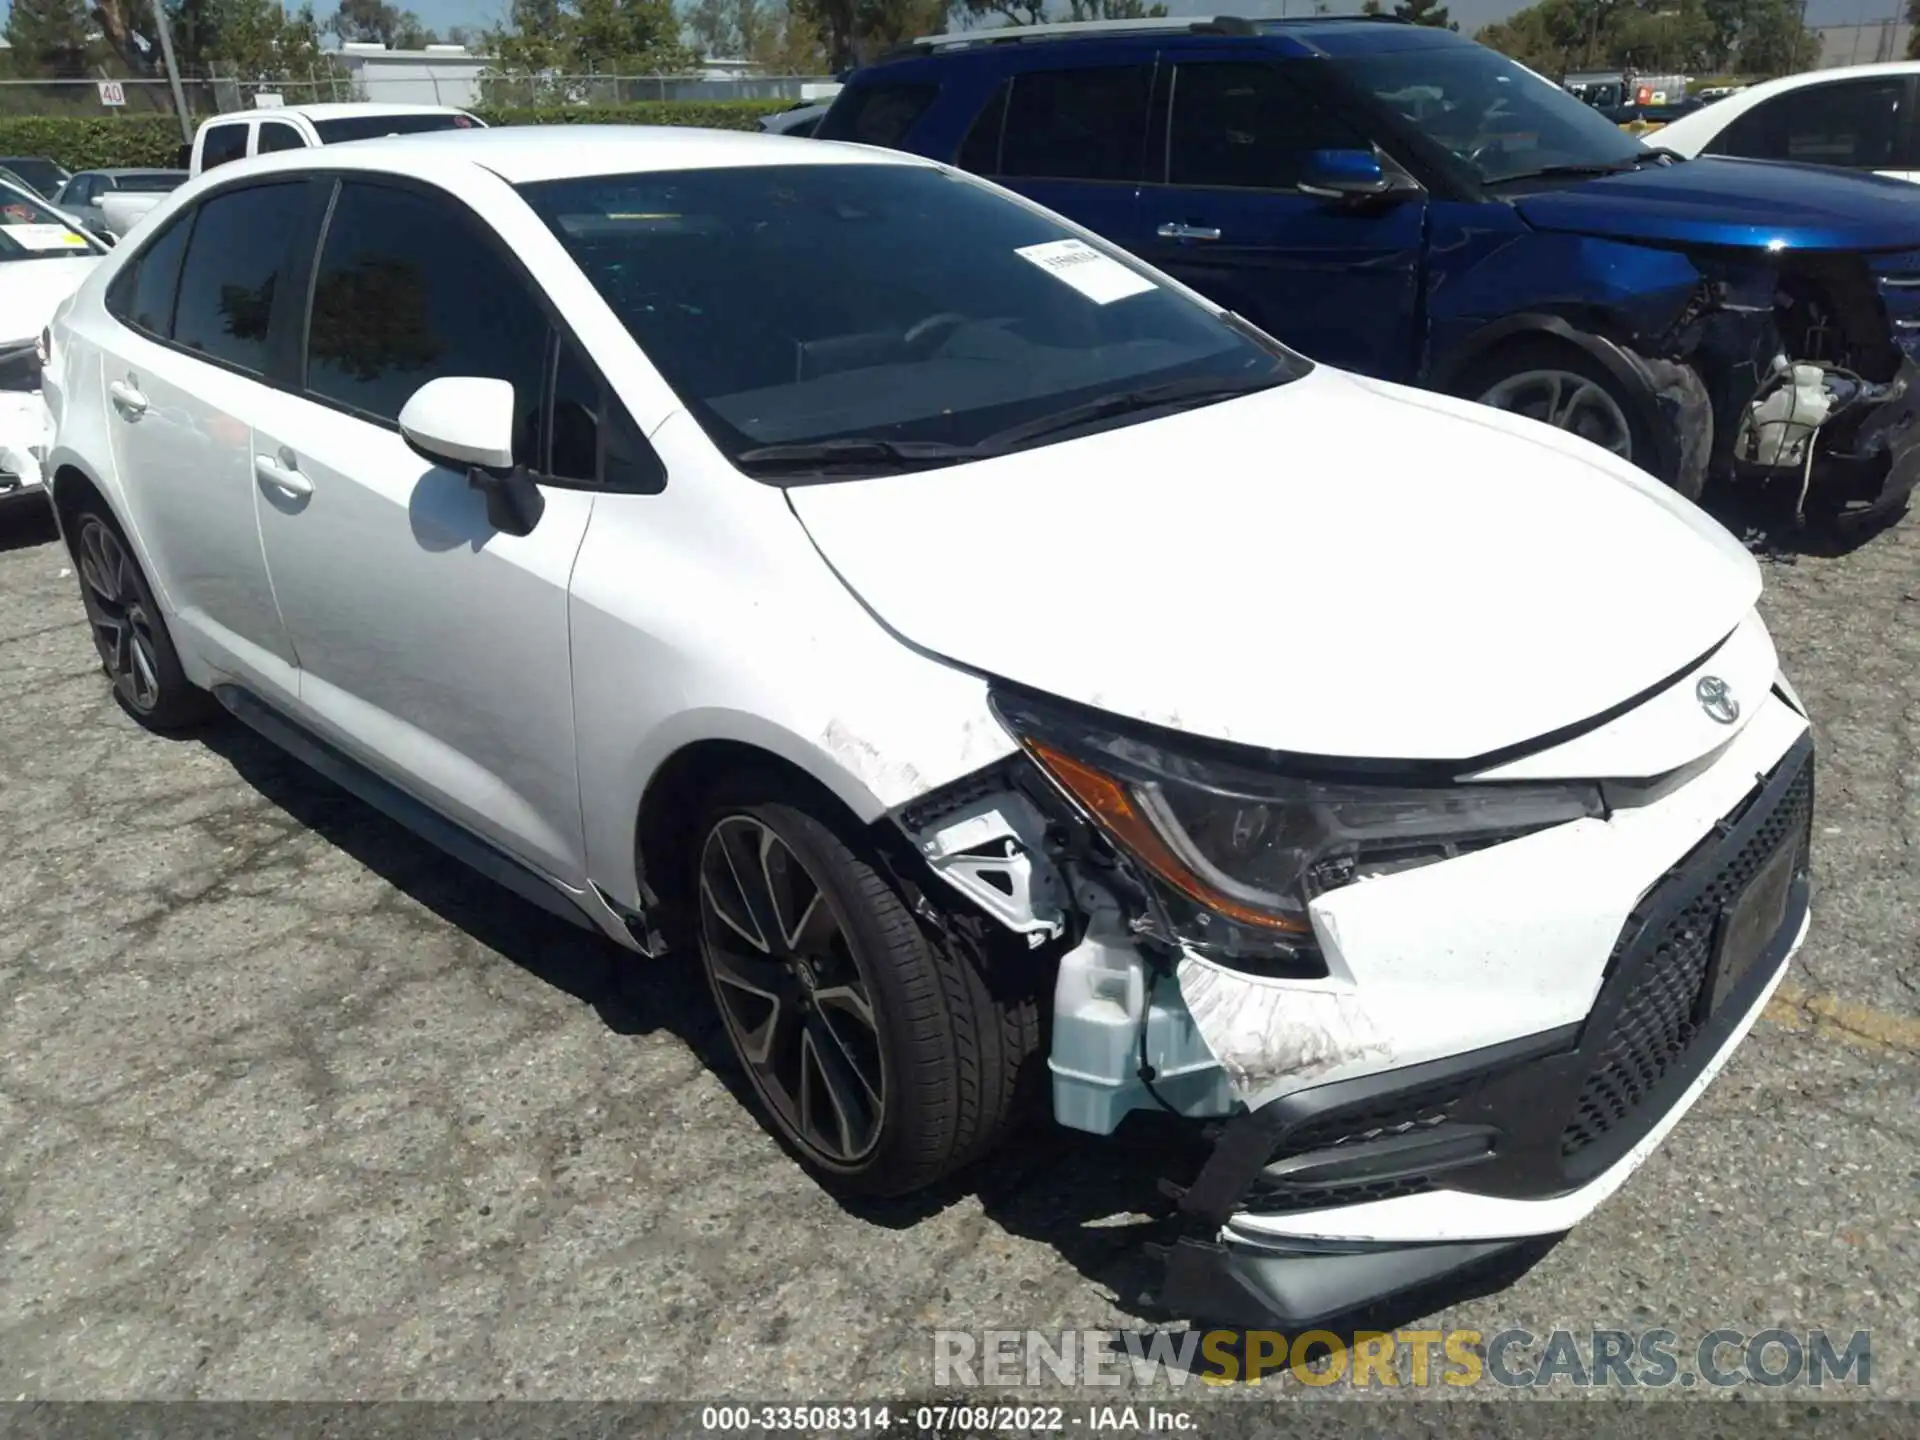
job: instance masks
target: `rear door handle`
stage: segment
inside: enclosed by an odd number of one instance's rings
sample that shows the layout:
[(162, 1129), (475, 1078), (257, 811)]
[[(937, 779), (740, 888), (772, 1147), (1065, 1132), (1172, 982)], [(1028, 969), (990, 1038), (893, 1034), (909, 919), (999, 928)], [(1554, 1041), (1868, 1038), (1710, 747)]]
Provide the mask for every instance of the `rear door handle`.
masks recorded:
[(302, 497), (312, 495), (313, 489), (311, 481), (292, 466), (283, 464), (268, 456), (256, 454), (254, 461), (254, 466), (257, 477), (287, 494)]
[(113, 404), (128, 419), (137, 418), (145, 413), (149, 407), (148, 400), (135, 384), (129, 380), (110, 382), (109, 393)]
[(1222, 233), (1218, 227), (1187, 224), (1176, 222), (1168, 222), (1160, 225), (1156, 233), (1160, 238), (1198, 240), (1219, 240)]

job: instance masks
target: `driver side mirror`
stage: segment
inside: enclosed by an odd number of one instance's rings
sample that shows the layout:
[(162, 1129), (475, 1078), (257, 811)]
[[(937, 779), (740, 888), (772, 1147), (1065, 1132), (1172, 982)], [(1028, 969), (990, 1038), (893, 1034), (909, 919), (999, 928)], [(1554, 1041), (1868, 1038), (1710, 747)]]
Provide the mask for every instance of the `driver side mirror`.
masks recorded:
[(1296, 183), (1299, 192), (1318, 198), (1340, 201), (1375, 199), (1408, 193), (1403, 181), (1386, 173), (1377, 154), (1371, 150), (1322, 149), (1310, 155)]
[(515, 396), (512, 382), (493, 378), (445, 375), (421, 386), (409, 399), (397, 417), (402, 438), (414, 452), (435, 465), (466, 473), (470, 486), (485, 496), (487, 520), (497, 531), (516, 536), (529, 535), (544, 509), (544, 496), (528, 471), (514, 461)]

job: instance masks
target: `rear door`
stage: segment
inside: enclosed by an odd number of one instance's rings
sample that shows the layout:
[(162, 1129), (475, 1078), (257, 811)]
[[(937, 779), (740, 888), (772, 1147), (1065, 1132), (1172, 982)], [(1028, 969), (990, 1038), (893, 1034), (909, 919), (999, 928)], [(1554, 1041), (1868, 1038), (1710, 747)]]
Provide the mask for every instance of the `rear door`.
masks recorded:
[(243, 117), (210, 121), (202, 126), (196, 138), (191, 172), (196, 176), (221, 165), (245, 158), (250, 152), (252, 121)]
[(295, 124), (285, 120), (269, 118), (258, 121), (253, 142), (252, 154), (265, 154), (307, 148), (306, 138)]
[[(381, 177), (343, 177), (312, 264), (305, 344), (277, 389), (254, 411), (260, 530), (273, 583), (300, 663), (299, 702), (307, 723), (404, 790), (555, 879), (582, 884), (584, 863), (573, 726), (567, 583), (596, 498), (592, 480), (550, 478), (554, 464), (577, 471), (580, 462), (549, 456), (544, 406), (559, 361), (549, 311), (496, 232), (446, 192)], [(496, 531), (466, 474), (427, 463), (402, 439), (396, 419), (409, 397), (430, 379), (452, 375), (499, 378), (515, 387), (516, 459), (542, 475), (543, 512), (525, 537)]]
[(285, 180), (224, 188), (170, 219), (117, 278), (106, 301), (116, 321), (102, 348), (114, 461), (132, 517), (178, 620), (211, 663), (269, 696), (290, 699), (295, 690), (293, 657), (264, 565), (255, 510), (250, 420), (274, 393), (269, 384), (271, 322), (304, 217), (305, 181)]
[(1375, 149), (1366, 133), (1323, 100), (1295, 66), (1275, 60), (1269, 51), (1212, 44), (1190, 50), (1170, 49), (1161, 55), (1150, 178), (1139, 203), (1144, 236), (1136, 248), (1151, 262), (1313, 358), (1387, 379), (1409, 379), (1416, 359), (1415, 335), (1425, 231), (1423, 196), (1369, 208), (1305, 195), (1296, 186), (1303, 167), (1316, 149)]
[(1139, 188), (1144, 174), (1146, 136), (1154, 67), (1150, 56), (1118, 62), (1113, 59), (1057, 56), (1034, 58), (999, 85), (977, 116), (955, 159), (961, 167), (994, 180), (1074, 220), (1123, 247), (1139, 249)]

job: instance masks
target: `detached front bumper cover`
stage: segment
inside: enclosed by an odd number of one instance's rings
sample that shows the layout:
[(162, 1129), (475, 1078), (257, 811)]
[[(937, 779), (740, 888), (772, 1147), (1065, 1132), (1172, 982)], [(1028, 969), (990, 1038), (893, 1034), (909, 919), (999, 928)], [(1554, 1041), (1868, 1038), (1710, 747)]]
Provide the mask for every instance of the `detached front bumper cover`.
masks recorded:
[[(1580, 1025), (1446, 1059), (1300, 1090), (1223, 1124), (1211, 1158), (1189, 1186), (1162, 1185), (1175, 1199), (1186, 1232), (1162, 1251), (1167, 1266), (1158, 1301), (1171, 1312), (1226, 1324), (1300, 1326), (1356, 1311), (1441, 1280), (1464, 1283), (1474, 1271), (1529, 1264), (1565, 1231), (1420, 1244), (1258, 1234), (1231, 1223), (1238, 1217), (1326, 1211), (1448, 1190), (1523, 1201), (1559, 1198), (1602, 1183), (1665, 1119), (1690, 1102), (1697, 1085), (1750, 1019), (1791, 956), (1808, 910), (1814, 748), (1810, 734), (1793, 747), (1748, 799), (1647, 894), (1620, 934), (1592, 1011)], [(1743, 972), (1722, 976), (1729, 919), (1743, 897), (1785, 874), (1781, 917)]]

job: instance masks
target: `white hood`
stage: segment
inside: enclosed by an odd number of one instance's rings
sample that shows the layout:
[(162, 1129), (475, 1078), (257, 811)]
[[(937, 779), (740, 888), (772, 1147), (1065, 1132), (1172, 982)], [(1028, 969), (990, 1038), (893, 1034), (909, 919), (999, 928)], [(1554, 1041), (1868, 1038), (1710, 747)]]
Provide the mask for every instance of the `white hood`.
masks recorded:
[(0, 261), (0, 346), (33, 340), (46, 328), (59, 304), (71, 295), (103, 257), (92, 254), (46, 259), (20, 259)]
[(1306, 755), (1445, 760), (1474, 759), (1591, 719), (1679, 672), (1735, 629), (1762, 589), (1757, 564), (1721, 526), (1642, 472), (1576, 438), (1487, 408), (1325, 369), (1274, 390), (973, 465), (790, 489), (791, 504), (828, 563), (886, 624), (915, 645), (991, 675), (1114, 713), (1202, 735)]

